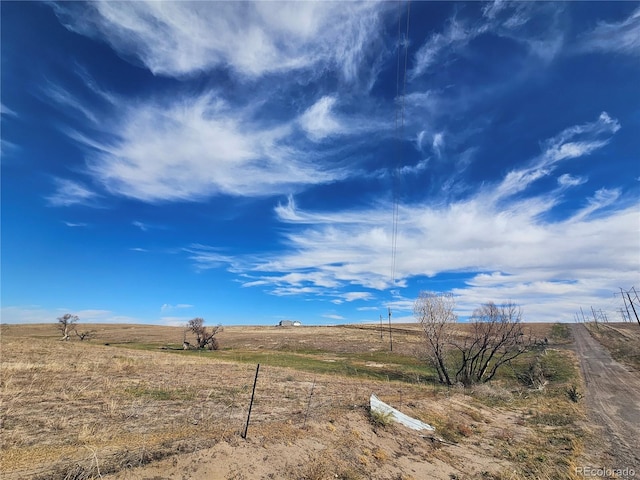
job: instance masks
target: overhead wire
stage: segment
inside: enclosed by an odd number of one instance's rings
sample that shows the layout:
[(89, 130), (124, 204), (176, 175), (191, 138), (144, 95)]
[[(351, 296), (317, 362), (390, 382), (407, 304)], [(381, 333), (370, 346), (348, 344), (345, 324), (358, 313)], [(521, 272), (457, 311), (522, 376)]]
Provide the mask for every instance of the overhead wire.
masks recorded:
[[(396, 283), (398, 229), (399, 219), (399, 186), (400, 181), (399, 177), (400, 163), (403, 152), (403, 143), (404, 131), (406, 86), (408, 57), (408, 41), (410, 21), (410, 1), (407, 1), (406, 26), (406, 30), (404, 40), (402, 37), (402, 14), (398, 14), (398, 47), (396, 77), (395, 118), (395, 132), (397, 145), (396, 150), (395, 166), (392, 173), (393, 177), (392, 187), (393, 205), (392, 223), (391, 270), (390, 277), (392, 289)], [(400, 74), (401, 66), (402, 46), (404, 46), (404, 59), (402, 83), (402, 93), (400, 96)], [(398, 4), (402, 7), (402, 1)]]

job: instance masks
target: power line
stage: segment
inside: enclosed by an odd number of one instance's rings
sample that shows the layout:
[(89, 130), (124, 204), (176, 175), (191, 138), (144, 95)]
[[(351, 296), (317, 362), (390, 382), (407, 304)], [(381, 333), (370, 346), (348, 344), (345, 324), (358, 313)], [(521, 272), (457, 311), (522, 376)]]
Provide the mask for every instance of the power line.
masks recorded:
[[(398, 44), (396, 78), (395, 117), (396, 155), (395, 164), (392, 175), (393, 203), (391, 242), (391, 264), (390, 281), (392, 289), (396, 283), (397, 253), (397, 247), (399, 216), (399, 171), (400, 161), (403, 154), (404, 123), (408, 57), (408, 41), (410, 21), (410, 2), (407, 0), (406, 25), (404, 40), (402, 36), (402, 14), (401, 9), (403, 3), (399, 2), (398, 28)], [(400, 78), (402, 47), (404, 45), (404, 59), (402, 83), (402, 93), (400, 97)], [(389, 306), (389, 327), (391, 322), (391, 310)], [(390, 337), (390, 348), (393, 349), (391, 335)]]
[[(408, 59), (408, 40), (410, 21), (410, 2), (407, 2), (406, 25), (405, 35), (403, 40), (402, 33), (402, 14), (398, 15), (398, 47), (396, 81), (396, 96), (395, 123), (395, 130), (397, 145), (397, 151), (395, 165), (393, 172), (393, 208), (392, 229), (391, 282), (392, 286), (395, 285), (396, 278), (397, 258), (397, 246), (399, 215), (399, 171), (400, 161), (403, 154), (403, 142), (405, 122), (405, 105)], [(402, 46), (404, 46), (404, 60), (402, 82), (402, 93), (400, 90), (400, 74), (401, 66)]]

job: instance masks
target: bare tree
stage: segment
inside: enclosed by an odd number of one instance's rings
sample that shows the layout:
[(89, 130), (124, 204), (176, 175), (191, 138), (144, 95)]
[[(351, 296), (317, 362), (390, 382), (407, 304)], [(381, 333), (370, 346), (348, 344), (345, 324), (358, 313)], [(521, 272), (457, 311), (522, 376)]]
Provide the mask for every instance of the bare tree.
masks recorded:
[(522, 317), (521, 309), (515, 304), (511, 302), (500, 305), (488, 302), (475, 310), (471, 316), (472, 326), (470, 335), (464, 337), (453, 342), (453, 346), (459, 351), (460, 356), (455, 378), (465, 385), (486, 382), (494, 378), (499, 368), (527, 351), (537, 344), (532, 337), (526, 337), (521, 321)]
[(441, 383), (451, 385), (455, 382), (460, 382), (465, 385), (487, 382), (494, 378), (500, 367), (540, 344), (530, 336), (525, 336), (523, 326), (521, 308), (512, 302), (499, 305), (489, 302), (476, 309), (471, 318), (471, 331), (467, 334), (455, 331), (454, 325), (458, 319), (454, 312), (455, 300), (451, 294), (422, 291), (414, 304), (414, 315), (422, 326), (430, 359)]
[(452, 386), (452, 380), (447, 363), (448, 351), (452, 336), (452, 325), (457, 322), (457, 316), (454, 312), (455, 302), (453, 294), (421, 291), (414, 305), (414, 315), (421, 325), (426, 339), (430, 360), (437, 372), (440, 382)]
[[(204, 326), (204, 319), (198, 317), (191, 320), (187, 323), (187, 329), (191, 331), (196, 337), (196, 342), (197, 348), (202, 349), (217, 350), (219, 347), (218, 339), (214, 337), (223, 330), (221, 326), (216, 326), (209, 330)], [(185, 343), (189, 344), (185, 341), (183, 344), (183, 349)]]
[(77, 321), (80, 320), (78, 316), (67, 313), (67, 314), (57, 318), (57, 327), (62, 334), (62, 340), (67, 342), (70, 338), (70, 334), (75, 330)]

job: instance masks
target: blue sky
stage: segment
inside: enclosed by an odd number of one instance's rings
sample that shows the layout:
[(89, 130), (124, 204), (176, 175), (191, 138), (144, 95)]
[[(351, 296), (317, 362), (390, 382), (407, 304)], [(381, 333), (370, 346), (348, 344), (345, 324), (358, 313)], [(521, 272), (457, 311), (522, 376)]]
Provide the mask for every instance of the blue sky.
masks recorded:
[(285, 318), (312, 324), (376, 321), (392, 307), (394, 320), (411, 320), (413, 301), (421, 289), (454, 292), (461, 318), (485, 301), (517, 301), (527, 321), (572, 321), (580, 307), (601, 309), (617, 320), (622, 303), (613, 293), (640, 285), (640, 3), (634, 2), (492, 2), (337, 2), (196, 2), (67, 2), (61, 3), (1, 2), (2, 322), (50, 322), (65, 312), (77, 313), (83, 321), (179, 324), (198, 315), (211, 324), (274, 324)]

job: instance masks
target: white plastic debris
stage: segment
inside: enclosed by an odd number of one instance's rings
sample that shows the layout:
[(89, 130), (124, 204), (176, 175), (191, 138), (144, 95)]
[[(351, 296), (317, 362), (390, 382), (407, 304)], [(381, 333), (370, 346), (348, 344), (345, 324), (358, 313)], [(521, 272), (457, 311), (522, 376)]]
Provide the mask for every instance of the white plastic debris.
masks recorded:
[(435, 428), (421, 421), (408, 416), (383, 402), (373, 393), (370, 398), (370, 407), (372, 411), (385, 415), (390, 415), (394, 421), (406, 426), (411, 429), (420, 431), (422, 430), (435, 431)]

